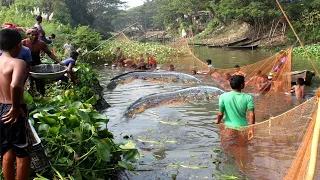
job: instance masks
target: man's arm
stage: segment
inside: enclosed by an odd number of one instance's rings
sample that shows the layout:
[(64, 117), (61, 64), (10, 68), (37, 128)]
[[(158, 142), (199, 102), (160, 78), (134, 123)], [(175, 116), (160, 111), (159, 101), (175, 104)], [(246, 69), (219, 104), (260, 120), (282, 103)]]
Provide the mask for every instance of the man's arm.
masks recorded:
[(253, 124), (255, 124), (255, 115), (254, 110), (253, 110), (249, 112), (249, 121), (250, 125), (249, 123), (250, 127), (248, 133), (248, 140), (251, 140), (253, 138), (254, 134), (254, 128)]
[(255, 124), (255, 115), (254, 110), (253, 110), (249, 112), (249, 125), (251, 125)]
[(20, 61), (15, 61), (14, 67), (13, 69), (11, 81), (10, 86), (11, 103), (12, 105), (8, 113), (2, 117), (2, 119), (6, 125), (8, 123), (14, 124), (22, 113), (23, 117), (25, 114), (21, 108), (21, 104), (23, 96), (24, 84), (26, 67), (26, 63), (24, 61), (18, 60)]
[(218, 112), (218, 117), (216, 121), (215, 120), (215, 124), (219, 124), (221, 121), (224, 115), (222, 112)]
[(219, 108), (218, 117), (216, 121), (214, 122), (217, 124), (219, 124), (221, 121), (224, 115), (225, 107), (224, 102), (222, 97), (220, 95), (219, 102)]
[(13, 70), (12, 79), (10, 85), (10, 91), (11, 95), (12, 107), (14, 109), (20, 108), (20, 105), (22, 96), (24, 89), (25, 74), (27, 65), (26, 64), (24, 61), (15, 61), (17, 62)]
[(245, 77), (248, 75), (242, 71), (241, 70), (241, 74)]
[(305, 98), (305, 86), (303, 85), (301, 89), (302, 93), (301, 91), (302, 95), (302, 98)]
[(63, 65), (64, 64), (60, 62), (62, 61), (59, 61), (55, 55), (50, 51), (47, 45), (43, 42), (42, 41), (42, 46), (43, 48), (42, 49), (50, 58), (54, 60), (59, 64)]
[(68, 74), (70, 78), (74, 83), (78, 83), (78, 80), (74, 74), (72, 68), (73, 68), (73, 64), (71, 63), (69, 63), (68, 68)]

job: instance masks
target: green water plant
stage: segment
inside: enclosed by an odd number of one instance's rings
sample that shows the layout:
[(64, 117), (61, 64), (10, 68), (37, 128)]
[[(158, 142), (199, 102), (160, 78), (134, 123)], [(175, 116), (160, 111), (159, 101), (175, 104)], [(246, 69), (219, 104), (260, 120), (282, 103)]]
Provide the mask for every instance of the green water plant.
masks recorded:
[[(320, 55), (320, 44), (314, 44), (310, 45), (306, 45), (305, 47), (308, 53), (311, 57), (311, 58), (315, 60), (319, 59)], [(306, 54), (302, 47), (295, 47), (293, 50), (293, 54), (299, 56), (306, 57)]]
[(97, 75), (88, 65), (81, 64), (77, 66), (76, 74), (81, 83), (77, 85), (59, 82), (47, 86), (46, 96), (35, 96), (32, 98), (27, 92), (25, 95), (30, 111), (29, 117), (38, 133), (47, 156), (52, 165), (49, 169), (39, 172), (34, 179), (90, 179), (94, 178), (101, 179), (113, 179), (115, 174), (122, 168), (133, 170), (136, 168), (132, 163), (136, 162), (141, 157), (135, 145), (132, 141), (128, 141), (116, 143), (113, 139), (113, 134), (107, 129), (108, 118), (104, 115), (95, 110), (94, 106), (101, 97), (97, 94), (97, 89), (92, 88), (98, 85)]
[(142, 54), (146, 60), (146, 53), (148, 53), (155, 57), (158, 63), (162, 64), (170, 62), (177, 60), (185, 54), (184, 49), (177, 49), (166, 46), (160, 44), (142, 43), (134, 41), (125, 41), (115, 40), (113, 41), (109, 41), (103, 44), (97, 51), (91, 52), (83, 56), (82, 61), (84, 62), (97, 64), (112, 63), (115, 58), (115, 51), (116, 47), (120, 47), (124, 54), (125, 58), (136, 59)]

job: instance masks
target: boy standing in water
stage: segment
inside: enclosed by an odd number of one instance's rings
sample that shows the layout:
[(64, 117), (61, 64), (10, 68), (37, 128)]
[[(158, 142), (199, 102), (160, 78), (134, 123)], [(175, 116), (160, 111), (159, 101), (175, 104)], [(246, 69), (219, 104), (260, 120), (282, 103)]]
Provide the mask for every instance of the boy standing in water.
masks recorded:
[(246, 77), (246, 74), (240, 70), (240, 66), (239, 65), (235, 65), (234, 67), (235, 71), (232, 75), (232, 76), (236, 75), (240, 75), (244, 77)]
[[(12, 57), (17, 57), (21, 51), (21, 36), (19, 32), (11, 29), (4, 29), (0, 31), (0, 47), (3, 53), (0, 57), (0, 118), (1, 116), (0, 125), (0, 141), (1, 145), (0, 147), (2, 162), (3, 175), (6, 180), (14, 180), (16, 175), (16, 179), (21, 180), (26, 180), (29, 178), (30, 158), (27, 148), (31, 145), (28, 136), (29, 132), (28, 125), (27, 108), (24, 101), (23, 95), (23, 91), (25, 79), (26, 62), (20, 60)], [(16, 160), (16, 174), (15, 172), (14, 163)]]
[(304, 79), (302, 78), (298, 78), (296, 82), (296, 86), (295, 84), (292, 88), (292, 91), (295, 92), (296, 98), (297, 99), (304, 99), (305, 97), (305, 90)]
[(208, 59), (207, 58), (206, 62), (208, 66), (208, 67), (213, 68), (215, 67), (212, 65), (212, 60)]

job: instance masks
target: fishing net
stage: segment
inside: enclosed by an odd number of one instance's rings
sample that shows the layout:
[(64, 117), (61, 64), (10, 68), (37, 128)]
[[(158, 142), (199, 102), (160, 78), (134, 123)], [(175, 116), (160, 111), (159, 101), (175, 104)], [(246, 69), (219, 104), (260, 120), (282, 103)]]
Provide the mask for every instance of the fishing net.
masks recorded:
[[(280, 114), (288, 110), (292, 107), (291, 102), (291, 96), (290, 92), (291, 86), (291, 77), (292, 55), (292, 48), (288, 48), (270, 57), (255, 63), (245, 66), (240, 67), (240, 71), (246, 74), (246, 84), (244, 92), (249, 93), (254, 97), (257, 112), (256, 113), (257, 121), (259, 122)], [(228, 77), (234, 73), (236, 69), (232, 68), (225, 69), (208, 67), (206, 63), (196, 57), (189, 47), (188, 39), (181, 39), (181, 40), (168, 45), (174, 48), (178, 48), (184, 51), (185, 55), (177, 61), (172, 61), (167, 64), (174, 64), (178, 71), (189, 71), (194, 70), (207, 76), (206, 80), (214, 86), (218, 87), (226, 91), (230, 91), (231, 89), (229, 83)], [(260, 83), (261, 80), (261, 76), (267, 77), (264, 83)], [(259, 90), (258, 85), (260, 84), (262, 88), (264, 86), (266, 87)]]
[(115, 37), (114, 35), (113, 40), (123, 41), (130, 42), (131, 40), (122, 32), (118, 33)]
[[(241, 171), (253, 179), (306, 179), (305, 176), (308, 168), (308, 164), (310, 157), (310, 153), (313, 130), (315, 123), (315, 116), (317, 108), (317, 102), (316, 98), (312, 98), (304, 103), (290, 110), (285, 113), (249, 127), (244, 127), (238, 130), (227, 128), (222, 125), (220, 127), (221, 133), (221, 142), (224, 150), (234, 156)], [(248, 131), (252, 128), (254, 132), (254, 137), (249, 141), (247, 137), (248, 135)], [(319, 180), (319, 175), (317, 172), (316, 176)], [(318, 164), (317, 168), (320, 168)]]
[[(259, 62), (241, 67), (241, 71), (245, 72), (247, 84), (243, 92), (251, 94), (255, 100), (255, 107), (257, 123), (251, 126), (243, 127), (237, 130), (226, 127), (223, 124), (219, 125), (221, 140), (221, 144), (224, 151), (230, 154), (235, 158), (240, 170), (252, 179), (284, 179), (288, 180), (297, 179), (307, 179), (313, 138), (316, 121), (318, 101), (316, 96), (304, 102), (297, 101), (293, 104), (290, 93), (291, 83), (292, 48), (289, 48)], [(229, 84), (225, 74), (234, 72), (233, 68), (228, 69), (210, 68), (202, 61), (197, 58), (189, 47), (186, 38), (168, 45), (172, 47), (185, 51), (185, 56), (176, 61), (169, 62), (168, 65), (173, 63), (178, 71), (187, 71), (194, 70), (208, 73), (213, 85), (225, 90), (230, 90)], [(268, 75), (270, 86), (261, 91), (257, 90), (258, 77), (263, 75)], [(253, 131), (254, 135), (252, 139), (248, 139), (248, 131)], [(319, 171), (315, 171), (315, 179), (320, 179), (320, 175)], [(320, 169), (320, 163), (316, 163), (316, 169)], [(317, 158), (320, 154), (320, 151), (317, 151)], [(319, 150), (319, 147), (314, 148)]]

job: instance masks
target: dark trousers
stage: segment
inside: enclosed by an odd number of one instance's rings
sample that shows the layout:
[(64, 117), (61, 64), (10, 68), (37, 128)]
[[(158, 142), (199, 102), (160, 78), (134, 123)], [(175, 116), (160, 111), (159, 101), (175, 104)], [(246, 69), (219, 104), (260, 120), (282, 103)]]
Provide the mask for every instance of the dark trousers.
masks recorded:
[(45, 82), (42, 80), (37, 79), (30, 76), (30, 85), (31, 89), (34, 89), (35, 86), (37, 91), (38, 92), (42, 95), (45, 95)]

